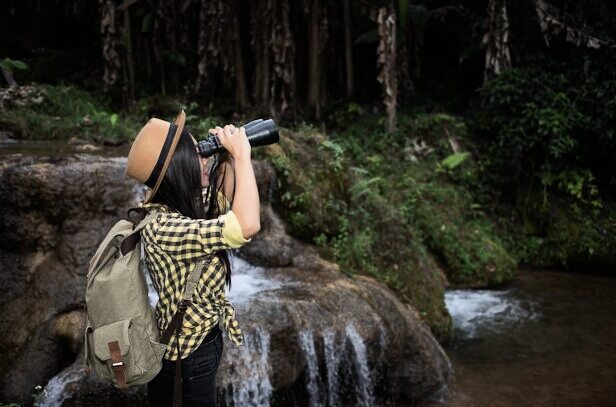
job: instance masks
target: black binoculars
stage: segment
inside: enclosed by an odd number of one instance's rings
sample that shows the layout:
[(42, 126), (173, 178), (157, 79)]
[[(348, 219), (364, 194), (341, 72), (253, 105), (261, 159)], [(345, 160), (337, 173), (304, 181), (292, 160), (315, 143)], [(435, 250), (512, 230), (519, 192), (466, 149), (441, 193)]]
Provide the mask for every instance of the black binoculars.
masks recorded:
[[(279, 135), (277, 126), (272, 119), (262, 120), (264, 119), (258, 119), (247, 123), (240, 127), (244, 127), (249, 142), (251, 146), (260, 146), (272, 144), (279, 141)], [(206, 158), (220, 151), (224, 150), (224, 146), (221, 144), (216, 135), (209, 133), (209, 137), (198, 142), (197, 146), (199, 153), (202, 157)]]

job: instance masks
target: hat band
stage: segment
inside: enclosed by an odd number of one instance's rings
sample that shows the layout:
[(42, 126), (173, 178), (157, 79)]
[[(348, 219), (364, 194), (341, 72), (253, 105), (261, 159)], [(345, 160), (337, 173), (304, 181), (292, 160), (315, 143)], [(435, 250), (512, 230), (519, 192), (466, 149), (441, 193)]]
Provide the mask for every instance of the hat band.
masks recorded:
[(153, 189), (156, 184), (165, 162), (168, 153), (172, 144), (173, 140), (177, 128), (177, 124), (171, 123), (166, 139), (156, 164), (149, 178), (145, 181), (145, 185)]

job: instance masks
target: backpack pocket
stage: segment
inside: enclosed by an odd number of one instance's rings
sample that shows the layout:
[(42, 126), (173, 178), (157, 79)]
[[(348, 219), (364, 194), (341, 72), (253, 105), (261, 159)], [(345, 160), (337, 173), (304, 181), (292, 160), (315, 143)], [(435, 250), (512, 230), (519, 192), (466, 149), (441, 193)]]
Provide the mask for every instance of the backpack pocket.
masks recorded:
[(109, 379), (119, 388), (118, 375), (114, 367), (123, 372), (126, 385), (129, 386), (148, 383), (162, 369), (162, 355), (160, 351), (160, 344), (151, 341), (144, 329), (137, 326), (129, 318), (98, 327), (89, 335), (90, 357), (92, 368), (100, 379)]

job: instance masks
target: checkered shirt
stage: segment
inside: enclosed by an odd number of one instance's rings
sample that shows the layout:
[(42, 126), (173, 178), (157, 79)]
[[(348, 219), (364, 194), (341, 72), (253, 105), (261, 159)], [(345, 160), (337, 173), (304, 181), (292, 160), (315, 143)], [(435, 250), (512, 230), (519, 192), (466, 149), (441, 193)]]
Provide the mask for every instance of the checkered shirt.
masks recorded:
[[(235, 316), (235, 309), (226, 297), (224, 289), (225, 277), (224, 263), (214, 253), (218, 251), (238, 248), (252, 240), (244, 238), (237, 218), (223, 194), (219, 192), (218, 198), (223, 214), (213, 219), (192, 219), (163, 204), (153, 203), (141, 203), (139, 207), (147, 209), (155, 209), (161, 212), (141, 232), (146, 264), (159, 298), (155, 311), (158, 326), (161, 331), (168, 326), (180, 303), (184, 287), (191, 271), (196, 267), (199, 260), (207, 259), (199, 281), (183, 319), (183, 324), (179, 339), (181, 358), (185, 358), (200, 345), (207, 334), (221, 320), (229, 339), (237, 346), (243, 346), (243, 335)], [(176, 336), (174, 332), (167, 346), (164, 358), (168, 360), (177, 360)], [(204, 201), (207, 205), (208, 196), (206, 187), (203, 191)]]

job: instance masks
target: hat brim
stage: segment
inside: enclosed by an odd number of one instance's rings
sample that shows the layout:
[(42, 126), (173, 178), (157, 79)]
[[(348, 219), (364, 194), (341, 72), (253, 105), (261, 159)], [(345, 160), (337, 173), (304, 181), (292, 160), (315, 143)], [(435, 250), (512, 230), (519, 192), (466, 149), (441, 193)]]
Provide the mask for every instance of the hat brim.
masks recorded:
[(181, 110), (175, 118), (173, 122), (177, 127), (170, 147), (162, 168), (154, 188), (148, 190), (145, 196), (144, 203), (149, 203), (158, 190), (166, 172), (169, 166), (174, 153), (185, 125), (186, 117), (184, 110)]

